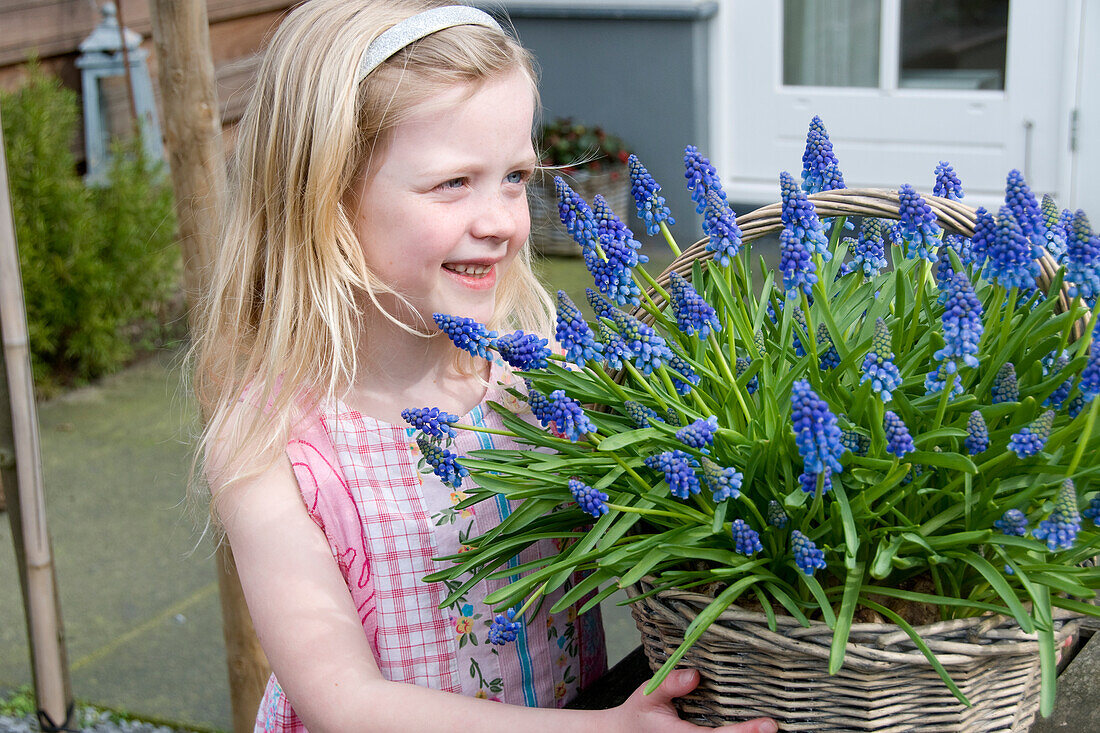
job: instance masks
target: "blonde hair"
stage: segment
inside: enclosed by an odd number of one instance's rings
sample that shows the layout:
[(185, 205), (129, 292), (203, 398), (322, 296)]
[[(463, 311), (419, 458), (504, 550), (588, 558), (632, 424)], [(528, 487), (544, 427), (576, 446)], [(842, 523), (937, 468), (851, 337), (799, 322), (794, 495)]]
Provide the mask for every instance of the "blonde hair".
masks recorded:
[[(364, 49), (379, 34), (412, 14), (450, 3), (427, 0), (311, 0), (292, 11), (270, 39), (247, 110), (240, 121), (228, 214), (193, 345), (194, 389), (207, 424), (199, 444), (199, 457), (206, 456), (208, 472), (216, 468), (220, 487), (265, 470), (279, 458), (294, 423), (325, 402), (341, 396), (356, 378), (363, 294), (384, 313), (376, 294), (399, 296), (368, 268), (344, 201), (352, 187), (384, 153), (393, 131), (417, 106), (455, 85), (474, 85), (518, 69), (528, 77), (537, 100), (535, 66), (529, 53), (508, 34), (474, 24), (452, 27), (411, 43), (356, 84), (357, 68)], [(498, 284), (493, 328), (519, 328), (547, 335), (552, 327), (553, 303), (532, 272), (527, 244)], [(192, 499), (207, 503), (205, 482), (192, 480)], [(239, 409), (243, 401), (257, 409)]]

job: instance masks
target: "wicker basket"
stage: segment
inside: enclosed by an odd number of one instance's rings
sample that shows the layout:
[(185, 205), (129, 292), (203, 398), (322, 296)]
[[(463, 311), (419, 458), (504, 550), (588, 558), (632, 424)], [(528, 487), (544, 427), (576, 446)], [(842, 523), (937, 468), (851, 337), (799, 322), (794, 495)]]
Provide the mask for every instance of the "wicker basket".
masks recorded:
[[(691, 694), (678, 700), (682, 716), (702, 724), (723, 725), (766, 715), (779, 721), (781, 731), (845, 732), (849, 731), (904, 732), (959, 732), (1028, 731), (1038, 711), (1040, 683), (1038, 644), (1034, 636), (1023, 633), (1014, 619), (988, 615), (915, 627), (973, 705), (965, 707), (952, 694), (905, 632), (890, 624), (853, 623), (842, 669), (835, 676), (827, 673), (833, 631), (820, 621), (805, 629), (792, 617), (776, 616), (777, 632), (770, 631), (765, 614), (729, 607), (683, 657), (681, 665), (700, 671), (701, 683)], [(683, 640), (687, 625), (713, 600), (710, 596), (668, 589), (635, 602), (631, 608), (651, 667), (655, 672)], [(1057, 648), (1064, 649), (1077, 634), (1077, 615), (1060, 611), (1055, 618)], [(646, 578), (627, 592), (633, 598), (653, 588)]]
[[(1040, 683), (1038, 649), (1034, 636), (1023, 633), (1014, 619), (994, 616), (954, 620), (916, 628), (972, 703), (968, 708), (957, 700), (905, 633), (891, 624), (853, 624), (843, 667), (835, 676), (827, 671), (833, 632), (819, 621), (804, 629), (792, 617), (777, 617), (778, 632), (769, 631), (766, 615), (730, 607), (683, 657), (681, 665), (701, 671), (701, 686), (679, 702), (684, 716), (715, 726), (766, 715), (779, 720), (782, 731), (921, 731), (1028, 731), (1038, 711)], [(634, 603), (631, 608), (652, 670), (657, 670), (682, 641), (688, 624), (713, 598), (685, 591), (667, 590)], [(853, 216), (898, 219), (897, 191), (870, 189), (847, 189), (810, 195), (819, 217)], [(924, 197), (944, 230), (972, 236), (976, 217), (974, 208), (944, 198)], [(781, 204), (775, 203), (736, 218), (745, 243), (782, 229)], [(672, 270), (689, 278), (694, 260), (711, 258), (704, 238), (690, 247), (656, 279), (665, 288)], [(1056, 637), (1060, 650), (1078, 634), (1078, 614), (1059, 612)], [(1037, 281), (1042, 290), (1048, 289), (1059, 266), (1045, 253)], [(1088, 315), (1074, 325), (1072, 338), (1080, 338), (1088, 324)], [(632, 598), (652, 588), (645, 580), (627, 591)], [(652, 325), (652, 315), (639, 307), (633, 315)], [(1070, 303), (1063, 289), (1057, 309), (1065, 311)], [(649, 295), (660, 305), (660, 296), (650, 288)]]
[[(535, 178), (529, 189), (529, 203), (531, 218), (531, 244), (545, 256), (581, 256), (582, 252), (580, 247), (562, 226), (558, 211), (558, 200), (551, 170)], [(631, 200), (629, 176), (625, 167), (618, 166), (597, 172), (582, 169), (571, 176), (563, 176), (574, 190), (589, 202), (597, 193), (603, 196), (612, 210), (625, 220)]]

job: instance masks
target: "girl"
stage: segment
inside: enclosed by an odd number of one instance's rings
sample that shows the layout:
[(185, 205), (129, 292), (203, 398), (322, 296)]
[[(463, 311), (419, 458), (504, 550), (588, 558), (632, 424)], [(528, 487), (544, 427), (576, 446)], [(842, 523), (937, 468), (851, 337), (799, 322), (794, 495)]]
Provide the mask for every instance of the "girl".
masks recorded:
[[(528, 266), (526, 183), (538, 163), (530, 136), (538, 97), (530, 55), (486, 14), (471, 8), (408, 0), (314, 0), (292, 11), (272, 39), (239, 133), (234, 195), (197, 341), (196, 389), (209, 424), (203, 437), (213, 512), (231, 544), (255, 628), (274, 671), (257, 717), (257, 731), (434, 730), (673, 730), (692, 727), (678, 719), (669, 701), (698, 684), (695, 672), (679, 672), (649, 697), (637, 693), (620, 708), (597, 712), (536, 709), (560, 706), (603, 671), (603, 647), (598, 615), (549, 614), (550, 601), (516, 625), (493, 615), (481, 600), (506, 580), (478, 583), (445, 609), (438, 606), (453, 589), (419, 580), (437, 567), (430, 558), (455, 552), (508, 515), (508, 504), (457, 510), (462, 493), (416, 471), (420, 454), (401, 418), (402, 409), (429, 404), (464, 417), (466, 425), (500, 427), (499, 418), (481, 403), (502, 397), (498, 383), (506, 374), (484, 362), (462, 361), (431, 320), (440, 311), (500, 326), (549, 333), (553, 310)], [(502, 444), (496, 435), (460, 431), (458, 450)], [(771, 720), (731, 727), (743, 732), (776, 730)], [(530, 548), (517, 564), (556, 550), (552, 546)], [(491, 706), (477, 696), (513, 704)]]

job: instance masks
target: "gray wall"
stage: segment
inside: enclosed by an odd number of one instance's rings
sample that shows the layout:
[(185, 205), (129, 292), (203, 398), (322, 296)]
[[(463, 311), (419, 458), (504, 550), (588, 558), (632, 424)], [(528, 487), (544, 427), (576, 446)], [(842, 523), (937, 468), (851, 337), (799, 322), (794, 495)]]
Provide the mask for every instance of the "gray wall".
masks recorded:
[[(491, 12), (506, 12), (523, 44), (535, 54), (542, 71), (541, 86), (544, 120), (568, 116), (579, 122), (599, 125), (622, 138), (660, 184), (678, 223), (675, 231), (682, 246), (702, 235), (683, 177), (683, 148), (690, 143), (709, 153), (708, 59), (710, 54), (709, 25), (717, 10), (717, 2), (700, 0), (613, 2), (476, 2), (474, 3)], [(619, 212), (638, 235), (645, 235), (631, 212)]]

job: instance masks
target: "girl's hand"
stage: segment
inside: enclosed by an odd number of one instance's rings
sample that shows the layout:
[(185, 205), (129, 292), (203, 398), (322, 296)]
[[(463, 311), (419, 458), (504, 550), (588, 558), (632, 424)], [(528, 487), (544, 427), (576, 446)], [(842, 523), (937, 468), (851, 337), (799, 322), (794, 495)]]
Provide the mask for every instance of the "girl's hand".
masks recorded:
[[(673, 671), (651, 695), (643, 695), (644, 683), (615, 711), (622, 730), (632, 733), (647, 733), (651, 731), (690, 733), (701, 728), (679, 718), (672, 699), (687, 694), (699, 684), (700, 678), (696, 670)], [(767, 718), (758, 718), (750, 721), (718, 728), (733, 733), (775, 733), (779, 730), (776, 722)]]

